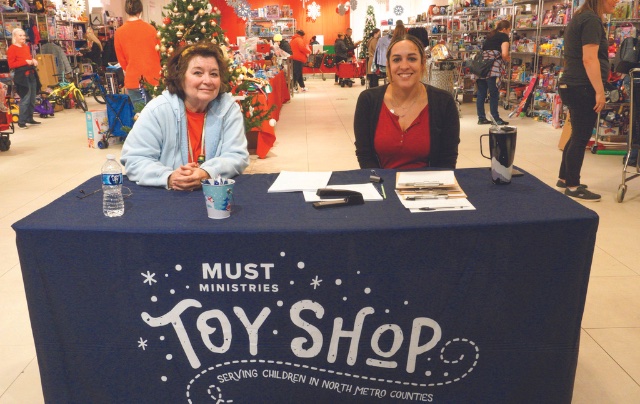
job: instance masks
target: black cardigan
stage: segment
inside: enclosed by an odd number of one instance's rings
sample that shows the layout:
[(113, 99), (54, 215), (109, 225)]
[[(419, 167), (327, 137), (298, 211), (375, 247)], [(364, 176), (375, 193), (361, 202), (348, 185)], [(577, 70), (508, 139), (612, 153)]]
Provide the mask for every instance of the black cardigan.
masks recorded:
[[(430, 153), (428, 160), (428, 167), (455, 168), (458, 154), (458, 145), (460, 141), (460, 127), (458, 110), (452, 95), (448, 92), (425, 84), (427, 91), (430, 125)], [(374, 144), (374, 138), (379, 116), (383, 105), (384, 95), (388, 85), (384, 85), (363, 91), (358, 98), (354, 119), (354, 126), (356, 155), (361, 168), (381, 168)]]

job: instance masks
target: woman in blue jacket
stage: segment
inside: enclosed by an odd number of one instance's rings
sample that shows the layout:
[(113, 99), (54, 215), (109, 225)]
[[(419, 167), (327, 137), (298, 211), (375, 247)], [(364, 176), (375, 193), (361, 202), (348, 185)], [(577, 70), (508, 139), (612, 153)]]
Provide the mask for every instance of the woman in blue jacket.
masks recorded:
[(239, 106), (227, 92), (226, 84), (228, 71), (222, 51), (217, 45), (203, 42), (175, 51), (167, 64), (167, 89), (159, 96), (148, 103), (128, 135), (122, 150), (121, 159), (129, 179), (144, 186), (159, 186), (177, 190), (193, 190), (201, 187), (201, 181), (219, 176), (229, 178), (241, 174), (249, 163), (249, 157), (243, 119)]

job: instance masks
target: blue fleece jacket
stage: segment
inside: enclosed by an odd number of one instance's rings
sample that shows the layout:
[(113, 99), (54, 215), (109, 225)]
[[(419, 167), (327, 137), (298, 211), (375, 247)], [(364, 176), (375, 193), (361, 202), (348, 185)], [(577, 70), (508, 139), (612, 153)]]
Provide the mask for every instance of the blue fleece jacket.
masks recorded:
[[(125, 141), (122, 149), (121, 160), (129, 179), (140, 185), (167, 187), (167, 179), (174, 170), (188, 162), (187, 122), (184, 102), (177, 96), (165, 90), (161, 95), (153, 99), (146, 105)], [(249, 158), (242, 114), (240, 108), (231, 95), (225, 92), (209, 103), (207, 110), (205, 134), (205, 154), (206, 160), (201, 167), (214, 179), (218, 174), (224, 178), (232, 178), (242, 173), (249, 163)]]

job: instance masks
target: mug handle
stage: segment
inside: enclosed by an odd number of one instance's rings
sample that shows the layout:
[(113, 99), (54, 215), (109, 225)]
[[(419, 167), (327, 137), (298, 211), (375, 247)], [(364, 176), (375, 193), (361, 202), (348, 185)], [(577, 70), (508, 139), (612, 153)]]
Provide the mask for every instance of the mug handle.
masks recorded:
[(484, 158), (489, 159), (491, 159), (491, 157), (485, 156), (483, 152), (482, 143), (482, 138), (490, 135), (486, 134), (484, 134), (480, 136), (480, 148), (481, 154)]

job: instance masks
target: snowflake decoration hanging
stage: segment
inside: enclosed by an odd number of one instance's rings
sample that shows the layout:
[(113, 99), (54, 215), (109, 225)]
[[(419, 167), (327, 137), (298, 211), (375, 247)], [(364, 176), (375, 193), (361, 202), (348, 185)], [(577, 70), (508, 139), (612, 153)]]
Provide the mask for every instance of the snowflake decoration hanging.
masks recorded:
[(62, 4), (64, 5), (60, 8), (64, 8), (72, 19), (77, 21), (81, 17), (85, 10), (85, 2), (82, 0), (70, 0)]
[(235, 9), (236, 13), (239, 17), (244, 17), (248, 18), (250, 15), (251, 10), (250, 6), (246, 3), (242, 3), (244, 4), (241, 4)]
[(394, 14), (397, 16), (399, 16), (403, 14), (404, 10), (404, 8), (400, 5), (398, 5), (394, 7)]
[(350, 2), (351, 10), (355, 10), (357, 9), (358, 1), (356, 0), (351, 0)]
[(338, 6), (338, 13), (340, 16), (344, 16), (345, 15), (347, 10), (344, 5), (345, 4), (340, 3)]
[(308, 5), (307, 8), (307, 15), (311, 20), (315, 22), (318, 17), (320, 17), (321, 13), (320, 8), (321, 10), (321, 6), (319, 5), (314, 1), (312, 4)]

